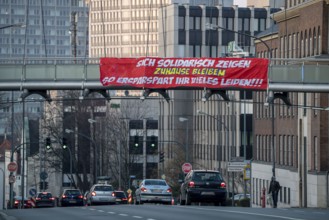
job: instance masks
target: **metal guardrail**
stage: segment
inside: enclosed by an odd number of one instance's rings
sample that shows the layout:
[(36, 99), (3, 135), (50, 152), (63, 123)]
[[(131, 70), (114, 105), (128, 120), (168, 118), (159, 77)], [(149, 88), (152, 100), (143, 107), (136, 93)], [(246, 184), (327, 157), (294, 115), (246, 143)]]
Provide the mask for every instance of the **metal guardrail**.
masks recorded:
[[(55, 90), (60, 90), (65, 89), (69, 90), (82, 89), (86, 88), (91, 89), (105, 89), (100, 82), (99, 71), (99, 58), (39, 58), (15, 59), (9, 58), (7, 59), (0, 59), (0, 90), (44, 89)], [(329, 92), (329, 59), (271, 59), (271, 64), (269, 67), (269, 90), (273, 91), (318, 92)], [(135, 88), (123, 87), (115, 88), (108, 89), (137, 89)]]

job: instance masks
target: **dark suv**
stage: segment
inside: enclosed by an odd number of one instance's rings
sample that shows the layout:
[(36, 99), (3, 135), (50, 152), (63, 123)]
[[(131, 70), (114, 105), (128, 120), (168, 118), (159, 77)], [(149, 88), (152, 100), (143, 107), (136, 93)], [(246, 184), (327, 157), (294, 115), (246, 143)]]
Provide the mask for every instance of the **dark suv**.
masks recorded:
[(226, 184), (221, 175), (218, 171), (204, 170), (191, 170), (186, 176), (181, 186), (180, 193), (180, 205), (191, 205), (192, 202), (200, 202), (213, 203), (217, 206), (221, 205), (224, 206), (226, 202), (227, 193)]

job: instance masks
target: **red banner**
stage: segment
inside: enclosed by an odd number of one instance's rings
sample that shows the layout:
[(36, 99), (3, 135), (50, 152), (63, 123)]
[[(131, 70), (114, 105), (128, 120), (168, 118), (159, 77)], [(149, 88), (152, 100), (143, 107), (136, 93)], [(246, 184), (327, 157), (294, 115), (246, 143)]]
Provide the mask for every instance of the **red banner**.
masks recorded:
[(198, 87), (216, 89), (223, 89), (227, 88), (238, 89), (266, 90), (268, 85), (268, 66), (269, 62), (267, 59), (253, 58), (159, 58), (143, 57), (141, 58), (101, 58), (100, 63), (100, 78), (102, 85), (106, 86), (123, 87), (133, 87), (146, 89), (147, 88), (153, 89), (158, 88), (166, 89), (175, 88), (194, 88)]

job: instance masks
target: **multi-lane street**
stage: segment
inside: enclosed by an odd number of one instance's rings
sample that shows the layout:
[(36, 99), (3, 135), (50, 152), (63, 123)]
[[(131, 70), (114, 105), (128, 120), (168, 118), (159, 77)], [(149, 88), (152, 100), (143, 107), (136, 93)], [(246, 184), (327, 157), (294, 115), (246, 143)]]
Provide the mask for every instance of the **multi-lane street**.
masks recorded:
[(287, 209), (255, 208), (225, 207), (203, 206), (181, 206), (177, 205), (173, 206), (162, 205), (146, 204), (144, 205), (120, 205), (98, 206), (71, 207), (39, 208), (35, 209), (13, 210), (8, 210), (2, 211), (2, 218), (14, 220), (36, 220), (34, 219), (61, 220), (106, 220), (110, 219), (115, 220), (134, 219), (157, 220), (195, 220), (206, 219), (241, 220), (239, 219), (248, 220), (250, 219), (255, 220), (273, 220), (277, 219), (294, 220), (327, 220), (329, 215), (329, 209), (307, 209), (291, 208)]

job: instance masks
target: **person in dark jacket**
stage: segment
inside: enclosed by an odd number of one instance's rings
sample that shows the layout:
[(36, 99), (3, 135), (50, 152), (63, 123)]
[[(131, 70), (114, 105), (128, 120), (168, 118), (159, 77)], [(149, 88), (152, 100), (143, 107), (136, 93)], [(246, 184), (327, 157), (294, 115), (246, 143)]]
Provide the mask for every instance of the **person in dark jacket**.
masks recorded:
[(277, 208), (278, 196), (279, 190), (280, 192), (281, 187), (278, 181), (275, 180), (277, 179), (273, 176), (270, 183), (269, 192), (268, 191), (269, 195), (271, 192), (272, 196), (273, 204), (273, 208)]

